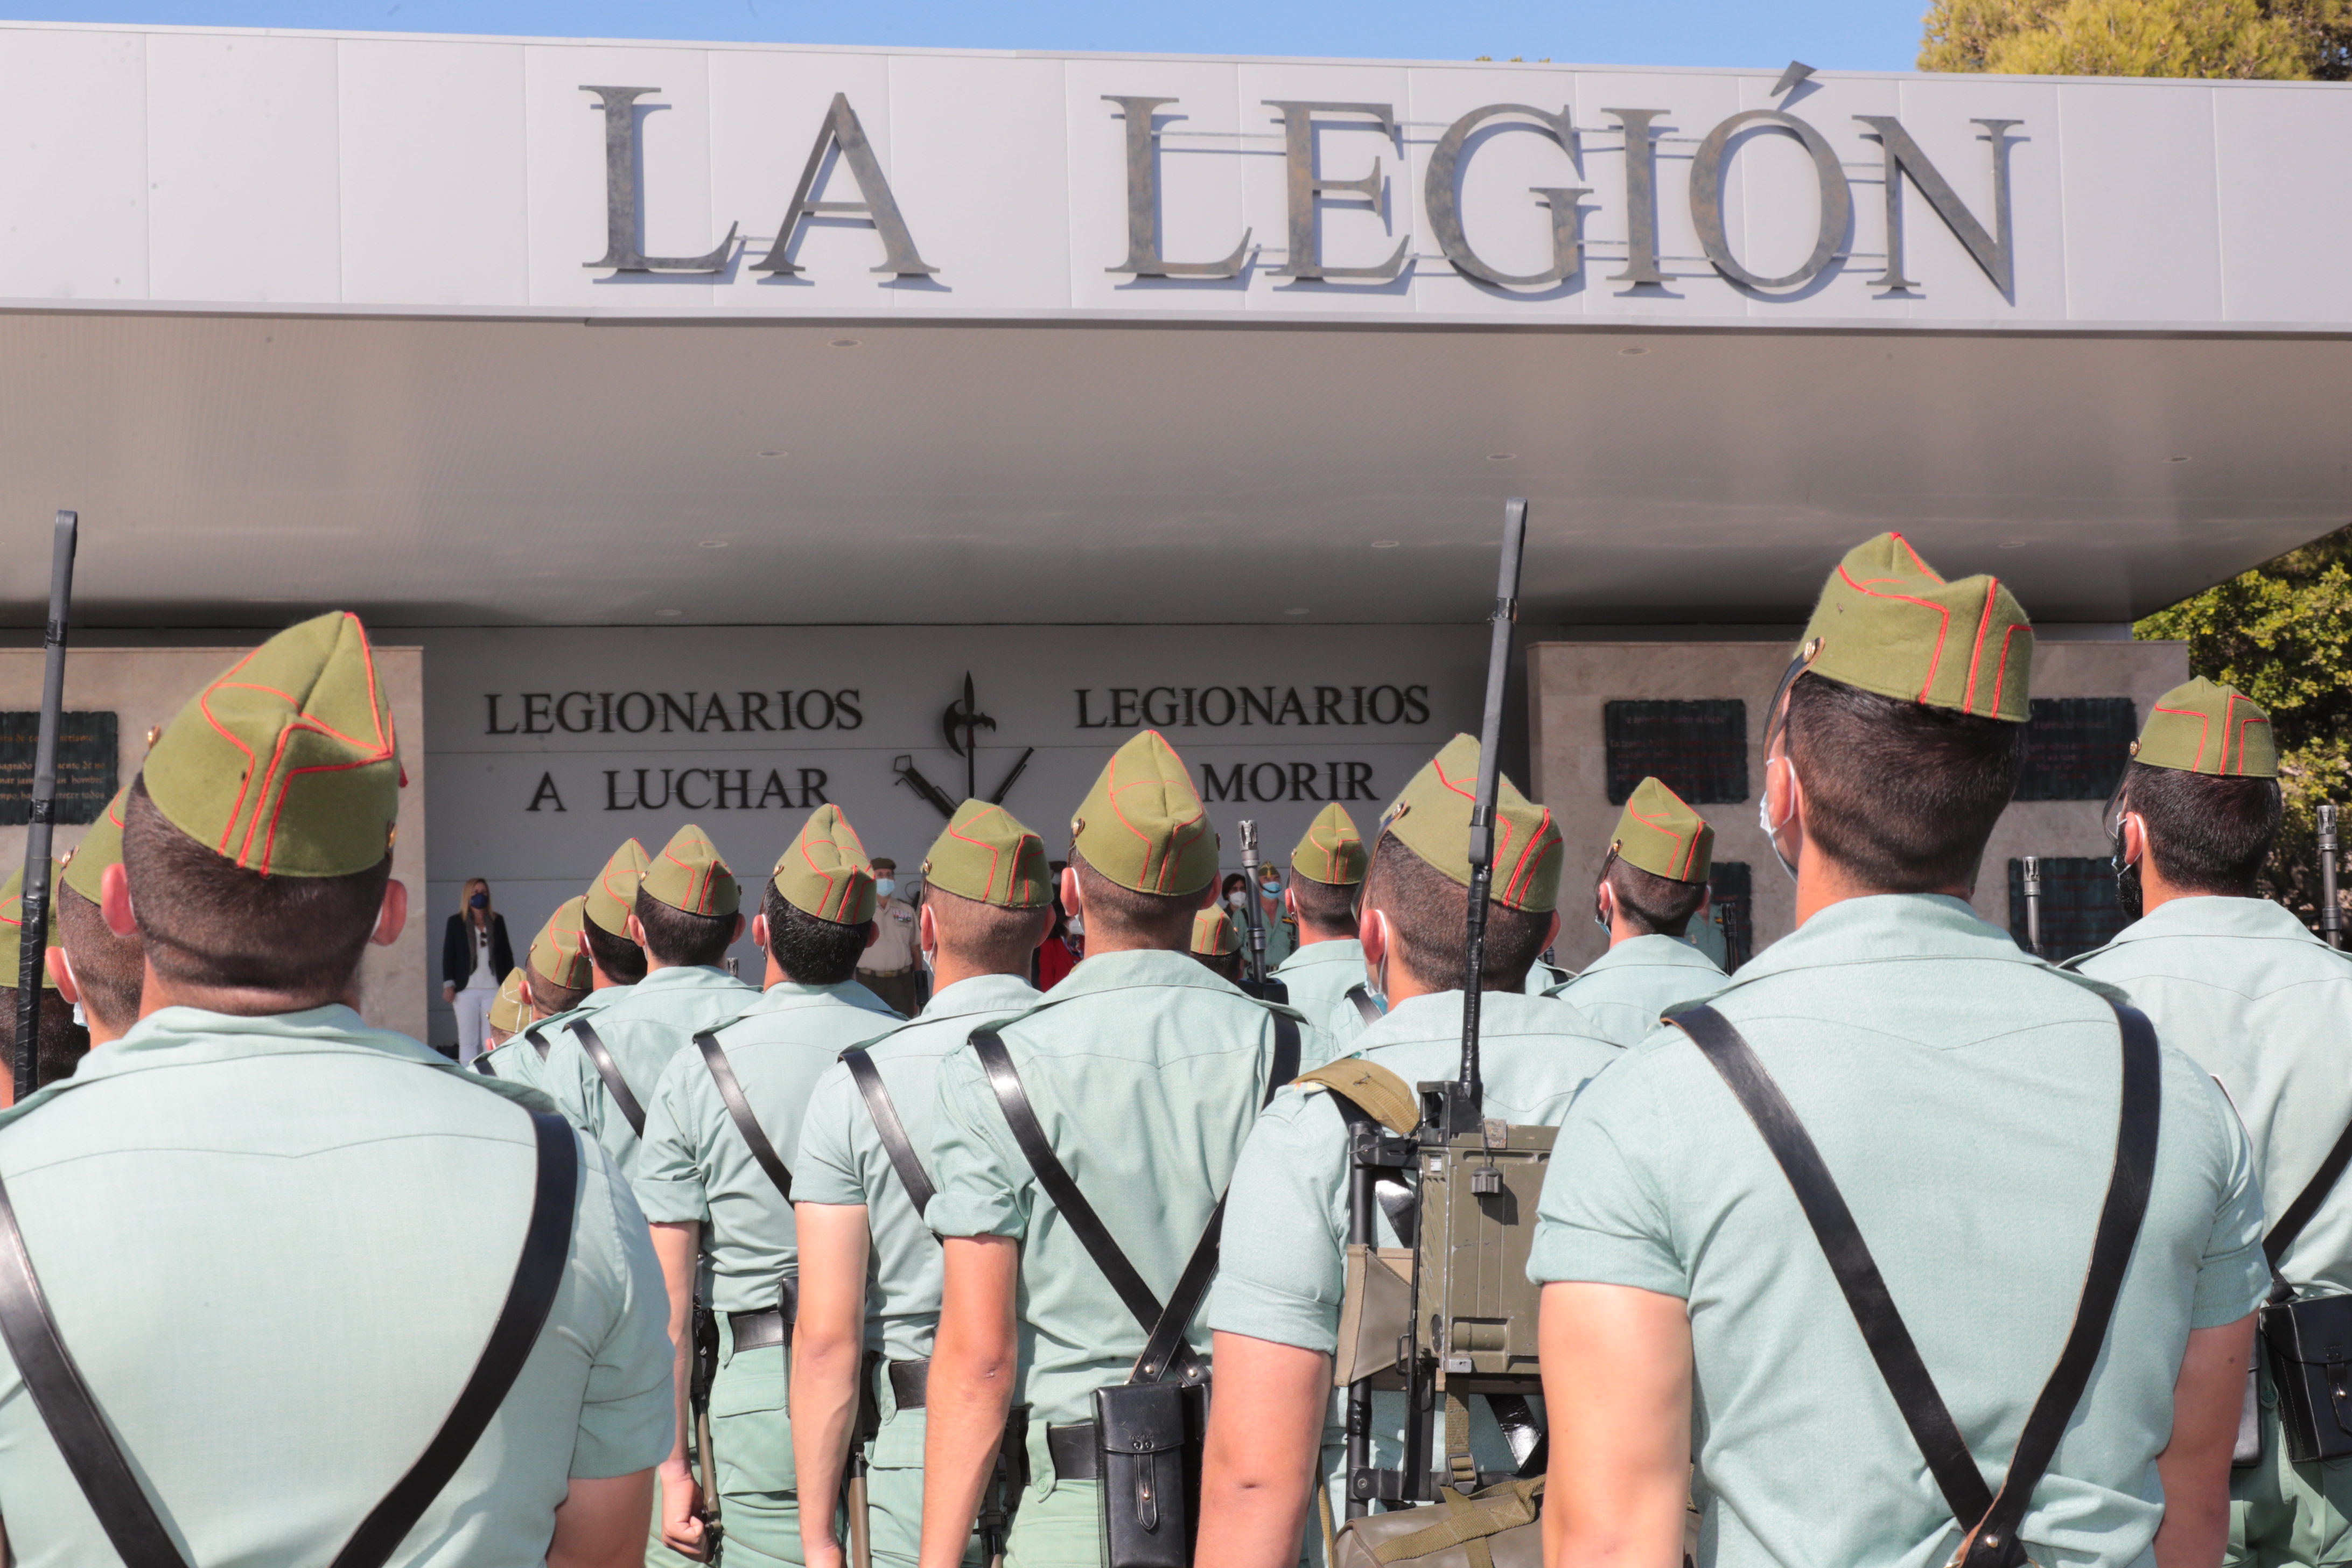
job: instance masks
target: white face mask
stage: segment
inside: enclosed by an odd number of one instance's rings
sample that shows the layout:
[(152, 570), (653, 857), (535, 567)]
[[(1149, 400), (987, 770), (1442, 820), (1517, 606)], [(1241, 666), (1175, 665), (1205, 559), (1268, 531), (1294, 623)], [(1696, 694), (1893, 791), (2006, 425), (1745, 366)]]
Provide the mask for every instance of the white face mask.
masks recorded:
[(1245, 892), (1241, 890), (1237, 890), (1228, 896), (1227, 901), (1232, 908), (1238, 909), (1245, 909), (1247, 902), (1247, 896)]
[[(1759, 825), (1781, 868), (1792, 881), (1798, 877), (1796, 868), (1788, 858), (1779, 844), (1778, 834), (1788, 826), (1788, 817), (1776, 824), (1770, 817), (1768, 792), (1759, 792), (1758, 810)], [(1769, 784), (1769, 770), (1775, 761), (1787, 769), (1791, 800), (1791, 817), (1794, 813), (1794, 803), (1800, 785), (1792, 765), (1784, 756), (1767, 760), (1767, 777)]]
[(1076, 914), (1071, 914), (1066, 919), (1065, 927), (1067, 935), (1074, 937), (1082, 937), (1084, 933), (1084, 925), (1081, 917)]
[(875, 889), (877, 899), (888, 899), (895, 893), (897, 885), (893, 879), (887, 877), (876, 879)]

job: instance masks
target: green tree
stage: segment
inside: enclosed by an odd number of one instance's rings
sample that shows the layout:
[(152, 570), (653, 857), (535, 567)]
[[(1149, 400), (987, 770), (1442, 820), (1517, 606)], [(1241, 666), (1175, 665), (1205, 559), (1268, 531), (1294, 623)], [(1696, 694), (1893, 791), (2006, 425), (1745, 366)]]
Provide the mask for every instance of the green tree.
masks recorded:
[(2352, 805), (2352, 526), (2347, 526), (2139, 621), (2134, 628), (2137, 637), (2186, 640), (2192, 671), (2243, 690), (2270, 712), (2279, 749), (2287, 821), (2263, 879), (2263, 890), (2315, 925), (2318, 899), (2315, 808), (2322, 800)]
[(1935, 0), (1927, 16), (1918, 66), (1927, 70), (2032, 74), (2337, 80), (2352, 79), (2352, 0)]

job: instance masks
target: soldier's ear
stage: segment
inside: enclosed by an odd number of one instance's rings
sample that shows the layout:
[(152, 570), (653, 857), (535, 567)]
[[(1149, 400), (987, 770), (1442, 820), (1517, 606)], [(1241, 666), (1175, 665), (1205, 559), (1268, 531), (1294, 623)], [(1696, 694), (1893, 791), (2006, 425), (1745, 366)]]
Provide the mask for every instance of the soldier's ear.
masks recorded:
[(1538, 952), (1550, 949), (1556, 942), (1562, 930), (1562, 920), (1556, 908), (1550, 915), (1545, 937), (1538, 949)]
[(387, 882), (376, 922), (370, 940), (375, 945), (389, 947), (396, 942), (406, 922), (408, 909), (408, 891), (404, 881), (394, 879)]
[(1374, 907), (1367, 907), (1361, 912), (1359, 923), (1359, 941), (1363, 949), (1368, 970), (1375, 970), (1389, 958), (1391, 931), (1384, 912)]
[(2126, 812), (2121, 818), (2121, 833), (2124, 862), (2127, 865), (2142, 864), (2147, 850), (2147, 842), (2144, 819), (2137, 813)]
[(731, 943), (741, 939), (746, 930), (746, 918), (739, 912), (735, 917), (730, 942)]
[(101, 874), (100, 906), (102, 917), (110, 931), (118, 938), (130, 939), (140, 935), (136, 921), (125, 867), (119, 862), (106, 868)]
[(59, 995), (68, 1004), (79, 1005), (82, 999), (71, 968), (69, 956), (62, 947), (52, 945), (46, 949), (44, 959), (45, 969)]
[(1075, 868), (1066, 867), (1060, 877), (1061, 901), (1066, 913), (1082, 915), (1081, 882)]
[[(769, 930), (764, 912), (752, 917), (750, 927), (751, 938), (756, 946), (764, 951), (769, 948)], [(631, 921), (632, 930), (635, 931), (635, 921), (633, 915)]]

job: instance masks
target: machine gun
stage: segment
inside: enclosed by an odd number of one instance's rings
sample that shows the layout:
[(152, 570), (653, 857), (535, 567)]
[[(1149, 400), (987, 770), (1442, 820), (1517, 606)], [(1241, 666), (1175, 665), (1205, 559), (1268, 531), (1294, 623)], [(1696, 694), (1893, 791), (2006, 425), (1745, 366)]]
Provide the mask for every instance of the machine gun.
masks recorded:
[(35, 1091), (37, 1076), (37, 1055), (46, 949), (39, 934), (48, 930), (52, 831), (56, 789), (56, 752), (61, 721), (68, 607), (78, 533), (78, 513), (62, 510), (56, 512), (49, 610), (45, 633), (45, 676), (28, 815), (21, 890), (21, 941), (13, 1064), (14, 1099), (19, 1103)]
[(2040, 857), (2027, 856), (2021, 858), (2021, 871), (2026, 929), (2026, 948), (2032, 955), (2040, 958), (2047, 956), (2042, 937), (2042, 880)]
[(1287, 1004), (1287, 984), (1271, 979), (1266, 963), (1267, 939), (1258, 889), (1261, 861), (1257, 824), (1253, 820), (1242, 820), (1238, 825), (1241, 843), (1241, 860), (1245, 885), (1244, 906), (1246, 931), (1244, 976), (1239, 984), (1244, 992), (1261, 1000)]
[(2322, 937), (2333, 947), (2340, 949), (2344, 946), (2344, 920), (2337, 887), (2339, 847), (2337, 808), (2333, 803), (2323, 803), (2317, 806), (2317, 842), (2320, 891), (2318, 914)]
[[(1333, 1064), (1354, 1080), (1326, 1079), (1351, 1124), (1350, 1237), (1336, 1378), (1347, 1390), (1347, 1517), (1361, 1521), (1375, 1502), (1402, 1508), (1436, 1500), (1441, 1486), (1464, 1495), (1509, 1482), (1522, 1488), (1515, 1499), (1494, 1499), (1497, 1529), (1531, 1521), (1533, 1478), (1540, 1475), (1544, 1453), (1528, 1400), (1540, 1393), (1536, 1289), (1525, 1273), (1555, 1129), (1511, 1125), (1484, 1116), (1479, 1026), (1499, 766), (1500, 727), (1527, 520), (1527, 501), (1507, 502), (1468, 851), (1467, 962), (1460, 1072), (1455, 1079), (1420, 1083), (1409, 1097), (1394, 1076), (1369, 1062)], [(1511, 1443), (1515, 1470), (1480, 1473), (1470, 1451), (1467, 1396), (1485, 1395)], [(1406, 1394), (1403, 1465), (1391, 1471), (1370, 1464), (1374, 1392), (1398, 1390)], [(1383, 1247), (1376, 1226), (1384, 1214), (1404, 1247)], [(1433, 1464), (1443, 1419), (1443, 1466)], [(1402, 1183), (1405, 1171), (1417, 1173), (1417, 1190)]]

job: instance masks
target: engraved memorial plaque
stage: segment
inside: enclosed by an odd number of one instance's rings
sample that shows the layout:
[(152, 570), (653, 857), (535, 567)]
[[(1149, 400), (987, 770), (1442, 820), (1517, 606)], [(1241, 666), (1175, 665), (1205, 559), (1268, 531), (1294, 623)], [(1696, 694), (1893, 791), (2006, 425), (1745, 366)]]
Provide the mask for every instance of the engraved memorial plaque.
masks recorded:
[[(62, 713), (57, 753), (57, 786), (54, 822), (59, 825), (82, 825), (93, 822), (117, 790), (118, 721), (114, 711), (67, 711)], [(0, 826), (23, 826), (28, 823), (40, 715), (36, 711), (0, 711)]]
[(2032, 699), (2022, 769), (2015, 798), (2021, 801), (2105, 800), (2122, 776), (2138, 725), (2135, 706), (2129, 698)]
[(1611, 805), (1623, 805), (1645, 775), (1656, 775), (1688, 804), (1736, 804), (1748, 798), (1747, 723), (1742, 699), (1690, 700), (1611, 700), (1603, 707), (1607, 799)]

